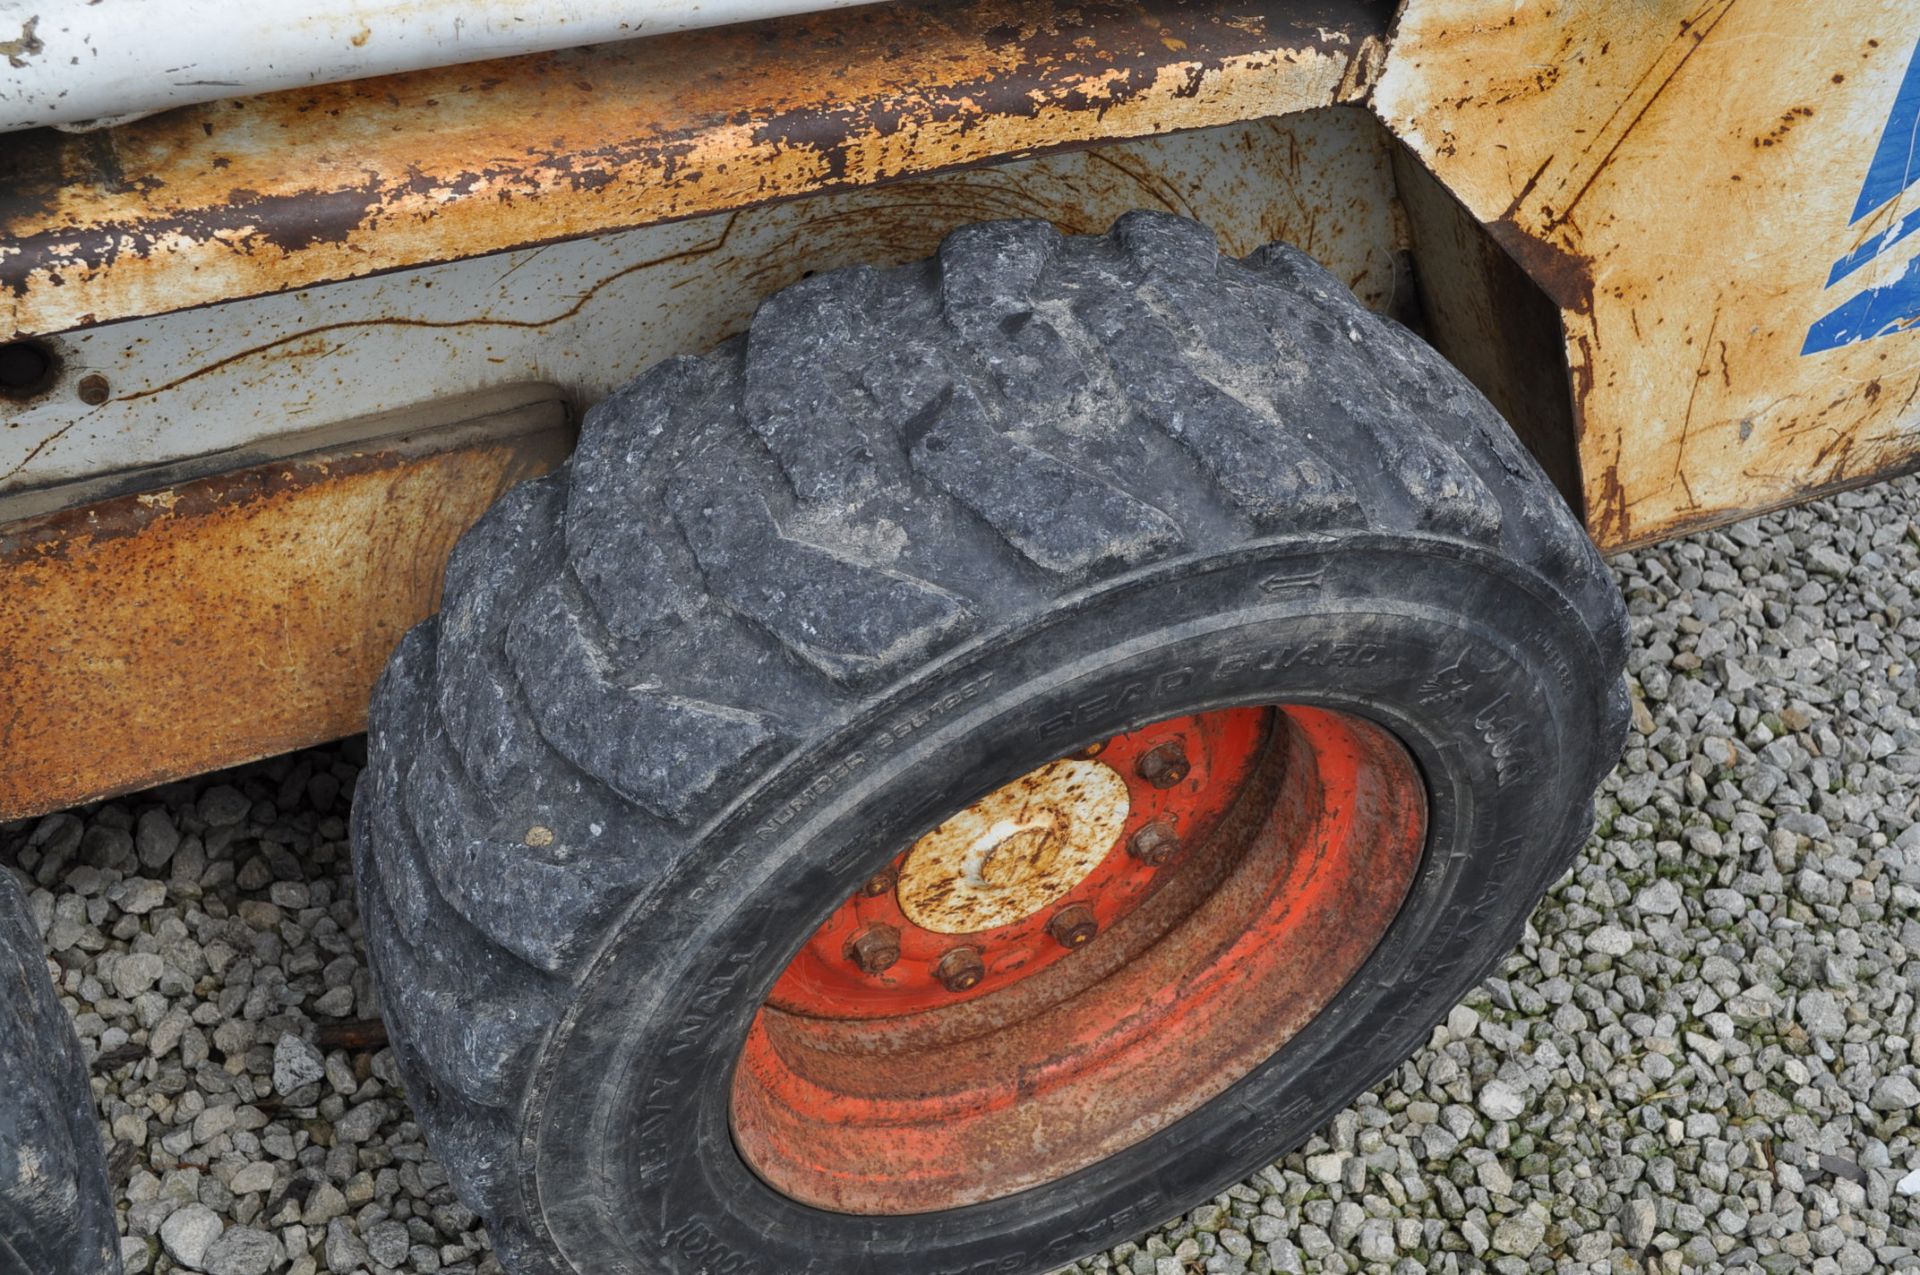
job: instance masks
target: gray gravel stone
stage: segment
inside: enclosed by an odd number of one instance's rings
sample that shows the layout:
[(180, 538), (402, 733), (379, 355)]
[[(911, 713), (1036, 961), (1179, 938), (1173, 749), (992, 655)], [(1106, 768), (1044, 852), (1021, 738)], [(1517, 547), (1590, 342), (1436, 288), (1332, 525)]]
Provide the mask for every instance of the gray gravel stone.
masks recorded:
[(194, 1202), (171, 1213), (159, 1227), (159, 1238), (166, 1253), (175, 1261), (189, 1268), (200, 1269), (205, 1254), (225, 1228), (221, 1218), (205, 1205)]
[(368, 1253), (373, 1260), (383, 1265), (398, 1269), (406, 1259), (411, 1245), (408, 1231), (402, 1223), (387, 1220), (370, 1226), (364, 1232), (362, 1238)]
[(317, 1049), (292, 1033), (283, 1033), (275, 1045), (272, 1068), (272, 1084), (274, 1092), (284, 1096), (325, 1077), (325, 1063)]
[(1627, 1248), (1636, 1252), (1644, 1250), (1652, 1241), (1657, 1223), (1657, 1208), (1652, 1201), (1642, 1198), (1634, 1198), (1626, 1203), (1620, 1214), (1620, 1225), (1622, 1239)]
[(203, 793), (198, 804), (199, 815), (210, 827), (223, 828), (239, 824), (250, 812), (252, 803), (236, 789), (225, 784), (217, 784)]
[(1506, 1082), (1496, 1079), (1490, 1081), (1480, 1089), (1478, 1104), (1482, 1112), (1493, 1121), (1508, 1121), (1517, 1118), (1526, 1108), (1526, 1099)]
[(1814, 990), (1801, 995), (1798, 1008), (1798, 1019), (1812, 1037), (1822, 1040), (1837, 1040), (1844, 1036), (1846, 1028), (1845, 1018), (1835, 997), (1825, 990)]
[(1884, 1077), (1874, 1084), (1869, 1102), (1874, 1110), (1884, 1112), (1904, 1112), (1920, 1105), (1920, 1088), (1906, 1075), (1897, 1074)]
[(122, 1275), (142, 1275), (151, 1269), (153, 1259), (153, 1245), (148, 1239), (134, 1235), (123, 1236), (120, 1245), (120, 1252), (122, 1264)]
[(275, 1177), (272, 1165), (265, 1161), (251, 1161), (237, 1170), (228, 1184), (229, 1190), (236, 1195), (267, 1191), (273, 1188)]
[(272, 1234), (246, 1226), (237, 1226), (227, 1230), (207, 1248), (201, 1264), (207, 1275), (267, 1275), (284, 1256), (282, 1245)]
[(1588, 934), (1585, 940), (1586, 950), (1604, 955), (1617, 957), (1627, 955), (1634, 947), (1634, 936), (1628, 931), (1618, 926), (1606, 925), (1597, 928)]
[(328, 1271), (344, 1273), (357, 1271), (371, 1262), (370, 1254), (350, 1222), (343, 1219), (335, 1219), (326, 1224), (323, 1250)]
[(156, 954), (136, 952), (127, 954), (119, 958), (112, 967), (111, 979), (114, 987), (123, 997), (132, 998), (148, 990), (156, 984), (164, 972), (164, 962)]
[(342, 1191), (330, 1182), (322, 1182), (313, 1190), (301, 1212), (301, 1221), (308, 1227), (321, 1226), (344, 1215), (347, 1211), (347, 1202)]
[(170, 814), (162, 809), (155, 808), (143, 812), (136, 825), (135, 840), (138, 859), (144, 868), (154, 870), (163, 868), (169, 863), (180, 844), (180, 834)]
[(1503, 1220), (1495, 1229), (1491, 1238), (1491, 1247), (1498, 1251), (1522, 1257), (1531, 1255), (1544, 1243), (1547, 1224), (1546, 1217), (1529, 1210)]
[(166, 896), (165, 882), (146, 878), (136, 878), (127, 882), (114, 901), (122, 912), (135, 915), (143, 915), (151, 912), (163, 904)]
[(1635, 906), (1643, 912), (1659, 916), (1672, 916), (1684, 910), (1684, 897), (1678, 884), (1670, 879), (1661, 879), (1641, 890), (1635, 897)]

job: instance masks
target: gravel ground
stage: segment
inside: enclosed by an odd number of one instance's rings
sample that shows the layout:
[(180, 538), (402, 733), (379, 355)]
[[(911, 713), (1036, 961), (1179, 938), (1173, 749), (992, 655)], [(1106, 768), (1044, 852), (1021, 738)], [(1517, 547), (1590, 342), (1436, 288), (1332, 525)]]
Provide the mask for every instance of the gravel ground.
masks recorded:
[[(1908, 479), (1615, 560), (1634, 618), (1635, 730), (1623, 763), (1601, 794), (1597, 835), (1533, 919), (1520, 951), (1435, 1030), (1429, 1046), (1297, 1152), (1179, 1222), (1073, 1269), (1159, 1275), (1189, 1272), (1705, 1270), (1843, 1272), (1920, 1269), (1916, 987), (1920, 987), (1920, 480)], [(233, 1275), (498, 1271), (478, 1221), (456, 1202), (411, 1120), (390, 1059), (363, 1021), (375, 1014), (349, 874), (344, 819), (363, 745), (351, 742), (0, 829), (0, 862), (20, 869), (93, 1065), (123, 1219), (128, 1270)]]

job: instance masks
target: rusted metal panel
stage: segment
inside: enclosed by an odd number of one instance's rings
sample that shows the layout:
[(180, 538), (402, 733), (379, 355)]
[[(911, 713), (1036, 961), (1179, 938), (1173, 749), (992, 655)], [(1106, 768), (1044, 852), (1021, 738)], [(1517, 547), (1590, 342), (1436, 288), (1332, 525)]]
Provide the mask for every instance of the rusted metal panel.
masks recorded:
[[(1592, 532), (1609, 548), (1640, 543), (1912, 466), (1920, 456), (1920, 335), (1904, 331), (1920, 313), (1920, 215), (1920, 170), (1902, 167), (1920, 101), (1920, 71), (1910, 74), (1920, 33), (1920, 7), (1869, 0), (1695, 0), (1682, 4), (1409, 0), (1372, 103), (1385, 122), (1544, 290), (1561, 311), (1584, 496)], [(1879, 306), (1868, 330), (1847, 329), (1865, 305)], [(1883, 135), (1896, 138), (1889, 173), (1879, 152)]]
[(372, 683), (401, 634), (437, 606), (442, 571), (454, 540), (506, 487), (557, 462), (570, 442), (564, 409), (552, 389), (524, 387), (415, 414), (409, 432), (253, 465), (0, 523), (0, 819), (32, 814), (348, 734), (361, 728)]
[(1365, 87), (1390, 5), (1383, 0), (1259, 0), (1230, 7), (1211, 0), (921, 0), (190, 107), (89, 135), (24, 134), (0, 156), (0, 334), (45, 333), (746, 206), (1049, 149), (1214, 125), (1325, 105)]
[[(98, 327), (47, 339), (63, 365), (58, 382), (30, 402), (0, 404), (0, 493), (256, 443), (277, 433), (502, 383), (535, 380), (561, 385), (579, 403), (595, 401), (660, 357), (706, 349), (745, 326), (759, 300), (808, 273), (858, 262), (887, 265), (924, 258), (956, 226), (995, 217), (1040, 216), (1071, 232), (1101, 232), (1128, 209), (1158, 208), (1190, 215), (1215, 228), (1226, 251), (1242, 254), (1278, 238), (1300, 244), (1381, 310), (1408, 305), (1407, 285), (1396, 281), (1393, 188), (1385, 132), (1362, 107), (1343, 108), (1104, 145), (611, 234)], [(107, 392), (99, 402), (85, 397), (87, 378)]]

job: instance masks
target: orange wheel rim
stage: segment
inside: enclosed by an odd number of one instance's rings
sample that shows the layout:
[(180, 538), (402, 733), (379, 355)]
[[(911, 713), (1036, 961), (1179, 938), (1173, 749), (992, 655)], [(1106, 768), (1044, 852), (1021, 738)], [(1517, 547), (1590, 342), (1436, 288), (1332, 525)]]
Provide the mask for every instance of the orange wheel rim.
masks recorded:
[(1356, 717), (1317, 708), (1227, 709), (1158, 722), (1037, 768), (942, 821), (834, 911), (782, 973), (752, 1025), (732, 1082), (732, 1130), (743, 1157), (769, 1185), (812, 1206), (851, 1214), (900, 1215), (981, 1203), (1062, 1178), (1126, 1148), (1202, 1106), (1271, 1056), (1329, 1003), (1378, 945), (1410, 888), (1425, 837), (1426, 793), (1410, 755), (1389, 733)]

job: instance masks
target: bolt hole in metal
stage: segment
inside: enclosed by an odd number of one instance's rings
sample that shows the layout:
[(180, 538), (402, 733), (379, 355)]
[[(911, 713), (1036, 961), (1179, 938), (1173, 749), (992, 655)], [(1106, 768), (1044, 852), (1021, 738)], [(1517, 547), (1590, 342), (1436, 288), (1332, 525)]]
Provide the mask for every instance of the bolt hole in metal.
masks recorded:
[(1393, 736), (1363, 719), (1325, 709), (1234, 708), (1158, 722), (1041, 766), (946, 818), (842, 903), (784, 970), (754, 1022), (733, 1077), (733, 1136), (746, 1161), (774, 1188), (809, 1205), (849, 1214), (904, 1215), (984, 1202), (1057, 1180), (1122, 1150), (1198, 1109), (1273, 1054), (1337, 995), (1382, 938), (1410, 888), (1425, 838), (1426, 793), (1412, 758)]
[(32, 340), (18, 340), (0, 344), (0, 396), (13, 401), (27, 401), (40, 396), (52, 388), (59, 378), (60, 362), (54, 350), (43, 342)]

